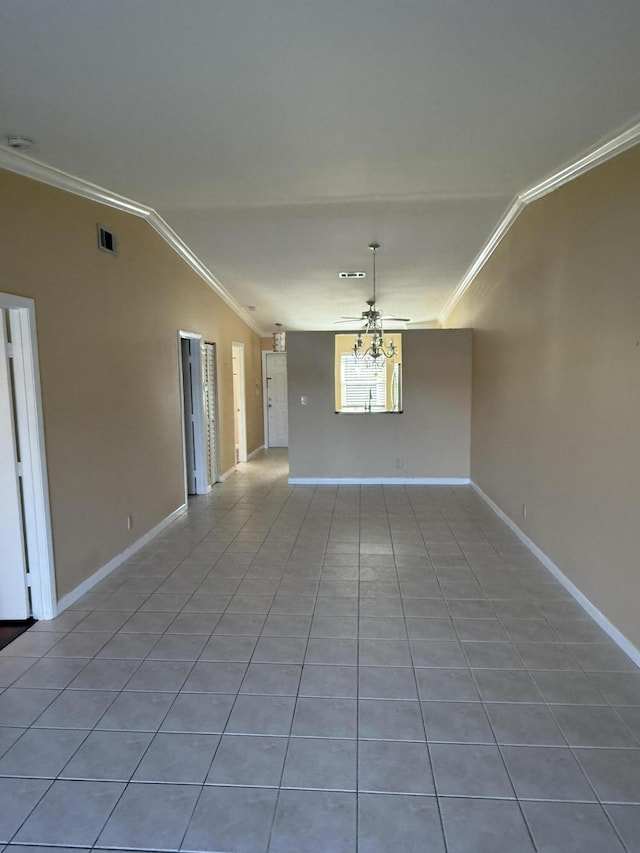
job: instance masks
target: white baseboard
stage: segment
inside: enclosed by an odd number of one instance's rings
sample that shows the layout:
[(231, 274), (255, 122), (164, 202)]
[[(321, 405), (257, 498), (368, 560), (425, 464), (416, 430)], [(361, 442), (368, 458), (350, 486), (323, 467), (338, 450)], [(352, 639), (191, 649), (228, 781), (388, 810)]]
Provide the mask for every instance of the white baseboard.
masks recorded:
[(265, 445), (263, 444), (262, 444), (250, 453), (247, 457), (247, 461), (250, 461), (252, 459), (265, 449)]
[(100, 568), (70, 592), (61, 597), (57, 603), (57, 613), (59, 614), (77, 601), (124, 562), (154, 538), (187, 509), (187, 505), (183, 504), (126, 549)]
[(594, 620), (628, 656), (636, 665), (640, 666), (640, 651), (580, 590), (562, 571), (514, 522), (475, 482), (471, 481), (471, 485), (476, 492), (532, 553), (550, 572)]
[(406, 478), (384, 477), (358, 478), (306, 478), (290, 477), (287, 482), (292, 485), (469, 485), (469, 478), (440, 477), (424, 477)]
[(235, 465), (229, 469), (225, 472), (220, 475), (219, 480), (221, 483), (228, 479), (229, 477), (237, 471), (237, 466)]

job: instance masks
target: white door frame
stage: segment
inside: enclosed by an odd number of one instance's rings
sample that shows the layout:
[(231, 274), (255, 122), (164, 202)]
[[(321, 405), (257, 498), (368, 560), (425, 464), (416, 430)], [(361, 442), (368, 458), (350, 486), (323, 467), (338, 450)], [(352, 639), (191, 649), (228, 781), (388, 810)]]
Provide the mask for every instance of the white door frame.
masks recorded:
[(22, 479), (24, 514), (24, 534), (29, 563), (29, 579), (33, 616), (37, 619), (53, 619), (57, 614), (57, 602), (44, 431), (44, 425), (37, 342), (35, 300), (0, 292), (0, 307), (10, 310), (15, 391), (15, 403), (22, 460)]
[(269, 449), (269, 434), (268, 411), (268, 394), (267, 371), (267, 356), (271, 350), (263, 350), (261, 354), (262, 360), (262, 385), (263, 407), (264, 439), (264, 447)]
[(0, 541), (2, 552), (0, 560), (0, 619), (20, 621), (31, 617), (31, 605), (29, 599), (29, 584), (22, 490), (21, 454), (17, 428), (17, 415), (15, 401), (14, 365), (12, 316), (9, 310), (0, 308)]
[(237, 379), (235, 382), (236, 396), (234, 401), (238, 410), (238, 416), (237, 421), (239, 436), (236, 436), (239, 447), (239, 462), (247, 462), (247, 438), (246, 415), (246, 404), (244, 343), (232, 341), (232, 356), (236, 357)]
[(188, 493), (186, 447), (184, 396), (184, 387), (182, 363), (182, 340), (192, 340), (198, 344), (192, 348), (192, 356), (194, 369), (191, 376), (196, 379), (192, 383), (192, 393), (194, 416), (194, 451), (196, 472), (201, 472), (196, 478), (196, 494), (206, 494), (211, 490), (207, 483), (206, 468), (206, 444), (202, 362), (202, 335), (184, 330), (178, 330), (178, 355), (182, 445), (184, 480), (184, 503), (188, 504)]

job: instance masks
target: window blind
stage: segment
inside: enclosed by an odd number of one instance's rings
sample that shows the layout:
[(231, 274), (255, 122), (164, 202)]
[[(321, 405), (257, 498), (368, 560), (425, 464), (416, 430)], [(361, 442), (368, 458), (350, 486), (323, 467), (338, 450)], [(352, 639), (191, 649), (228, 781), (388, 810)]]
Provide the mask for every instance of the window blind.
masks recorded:
[(372, 358), (357, 359), (352, 353), (343, 353), (341, 357), (341, 402), (343, 411), (386, 411), (386, 365), (384, 359), (380, 365)]

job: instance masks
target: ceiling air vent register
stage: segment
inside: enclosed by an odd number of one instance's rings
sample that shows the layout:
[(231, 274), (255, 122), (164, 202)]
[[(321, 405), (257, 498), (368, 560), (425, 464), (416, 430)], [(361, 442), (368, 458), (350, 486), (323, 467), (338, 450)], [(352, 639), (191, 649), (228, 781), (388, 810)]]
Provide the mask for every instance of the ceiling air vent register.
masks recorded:
[(104, 227), (100, 225), (97, 226), (98, 238), (98, 246), (101, 250), (112, 254), (116, 253), (117, 244), (115, 235)]

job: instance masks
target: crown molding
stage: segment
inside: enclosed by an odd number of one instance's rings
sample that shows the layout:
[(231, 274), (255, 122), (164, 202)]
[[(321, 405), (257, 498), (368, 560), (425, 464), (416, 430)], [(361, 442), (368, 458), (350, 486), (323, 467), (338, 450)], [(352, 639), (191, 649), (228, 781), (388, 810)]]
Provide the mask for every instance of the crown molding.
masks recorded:
[(148, 223), (165, 241), (230, 308), (242, 321), (261, 337), (266, 337), (269, 333), (261, 329), (250, 315), (234, 298), (207, 267), (158, 213), (154, 209), (95, 184), (14, 151), (0, 147), (0, 167), (7, 170), (85, 198), (145, 219)]
[[(182, 239), (154, 209), (17, 152), (0, 147), (0, 167), (105, 205), (143, 218), (234, 312), (245, 323), (262, 338), (269, 334), (261, 329), (250, 315), (233, 297)], [(455, 307), (525, 207), (637, 144), (640, 140), (640, 121), (585, 154), (565, 167), (518, 194), (497, 225), (438, 316), (438, 322), (443, 327)]]
[(152, 211), (146, 206), (87, 181), (81, 179), (15, 151), (0, 147), (0, 167), (24, 176), (86, 198), (146, 219)]
[(519, 198), (526, 204), (530, 203), (550, 193), (569, 182), (602, 164), (632, 147), (640, 141), (640, 121), (626, 130), (591, 150), (575, 161), (519, 194)]
[(503, 238), (526, 205), (517, 196), (498, 223), (496, 227), (467, 271), (454, 292), (448, 300), (438, 318), (440, 325), (444, 325), (448, 317)]
[(445, 304), (438, 318), (439, 324), (444, 325), (453, 310), (524, 208), (529, 204), (558, 189), (571, 181), (629, 149), (640, 141), (640, 121), (585, 154), (565, 167), (525, 190), (517, 195), (478, 254), (454, 292)]

